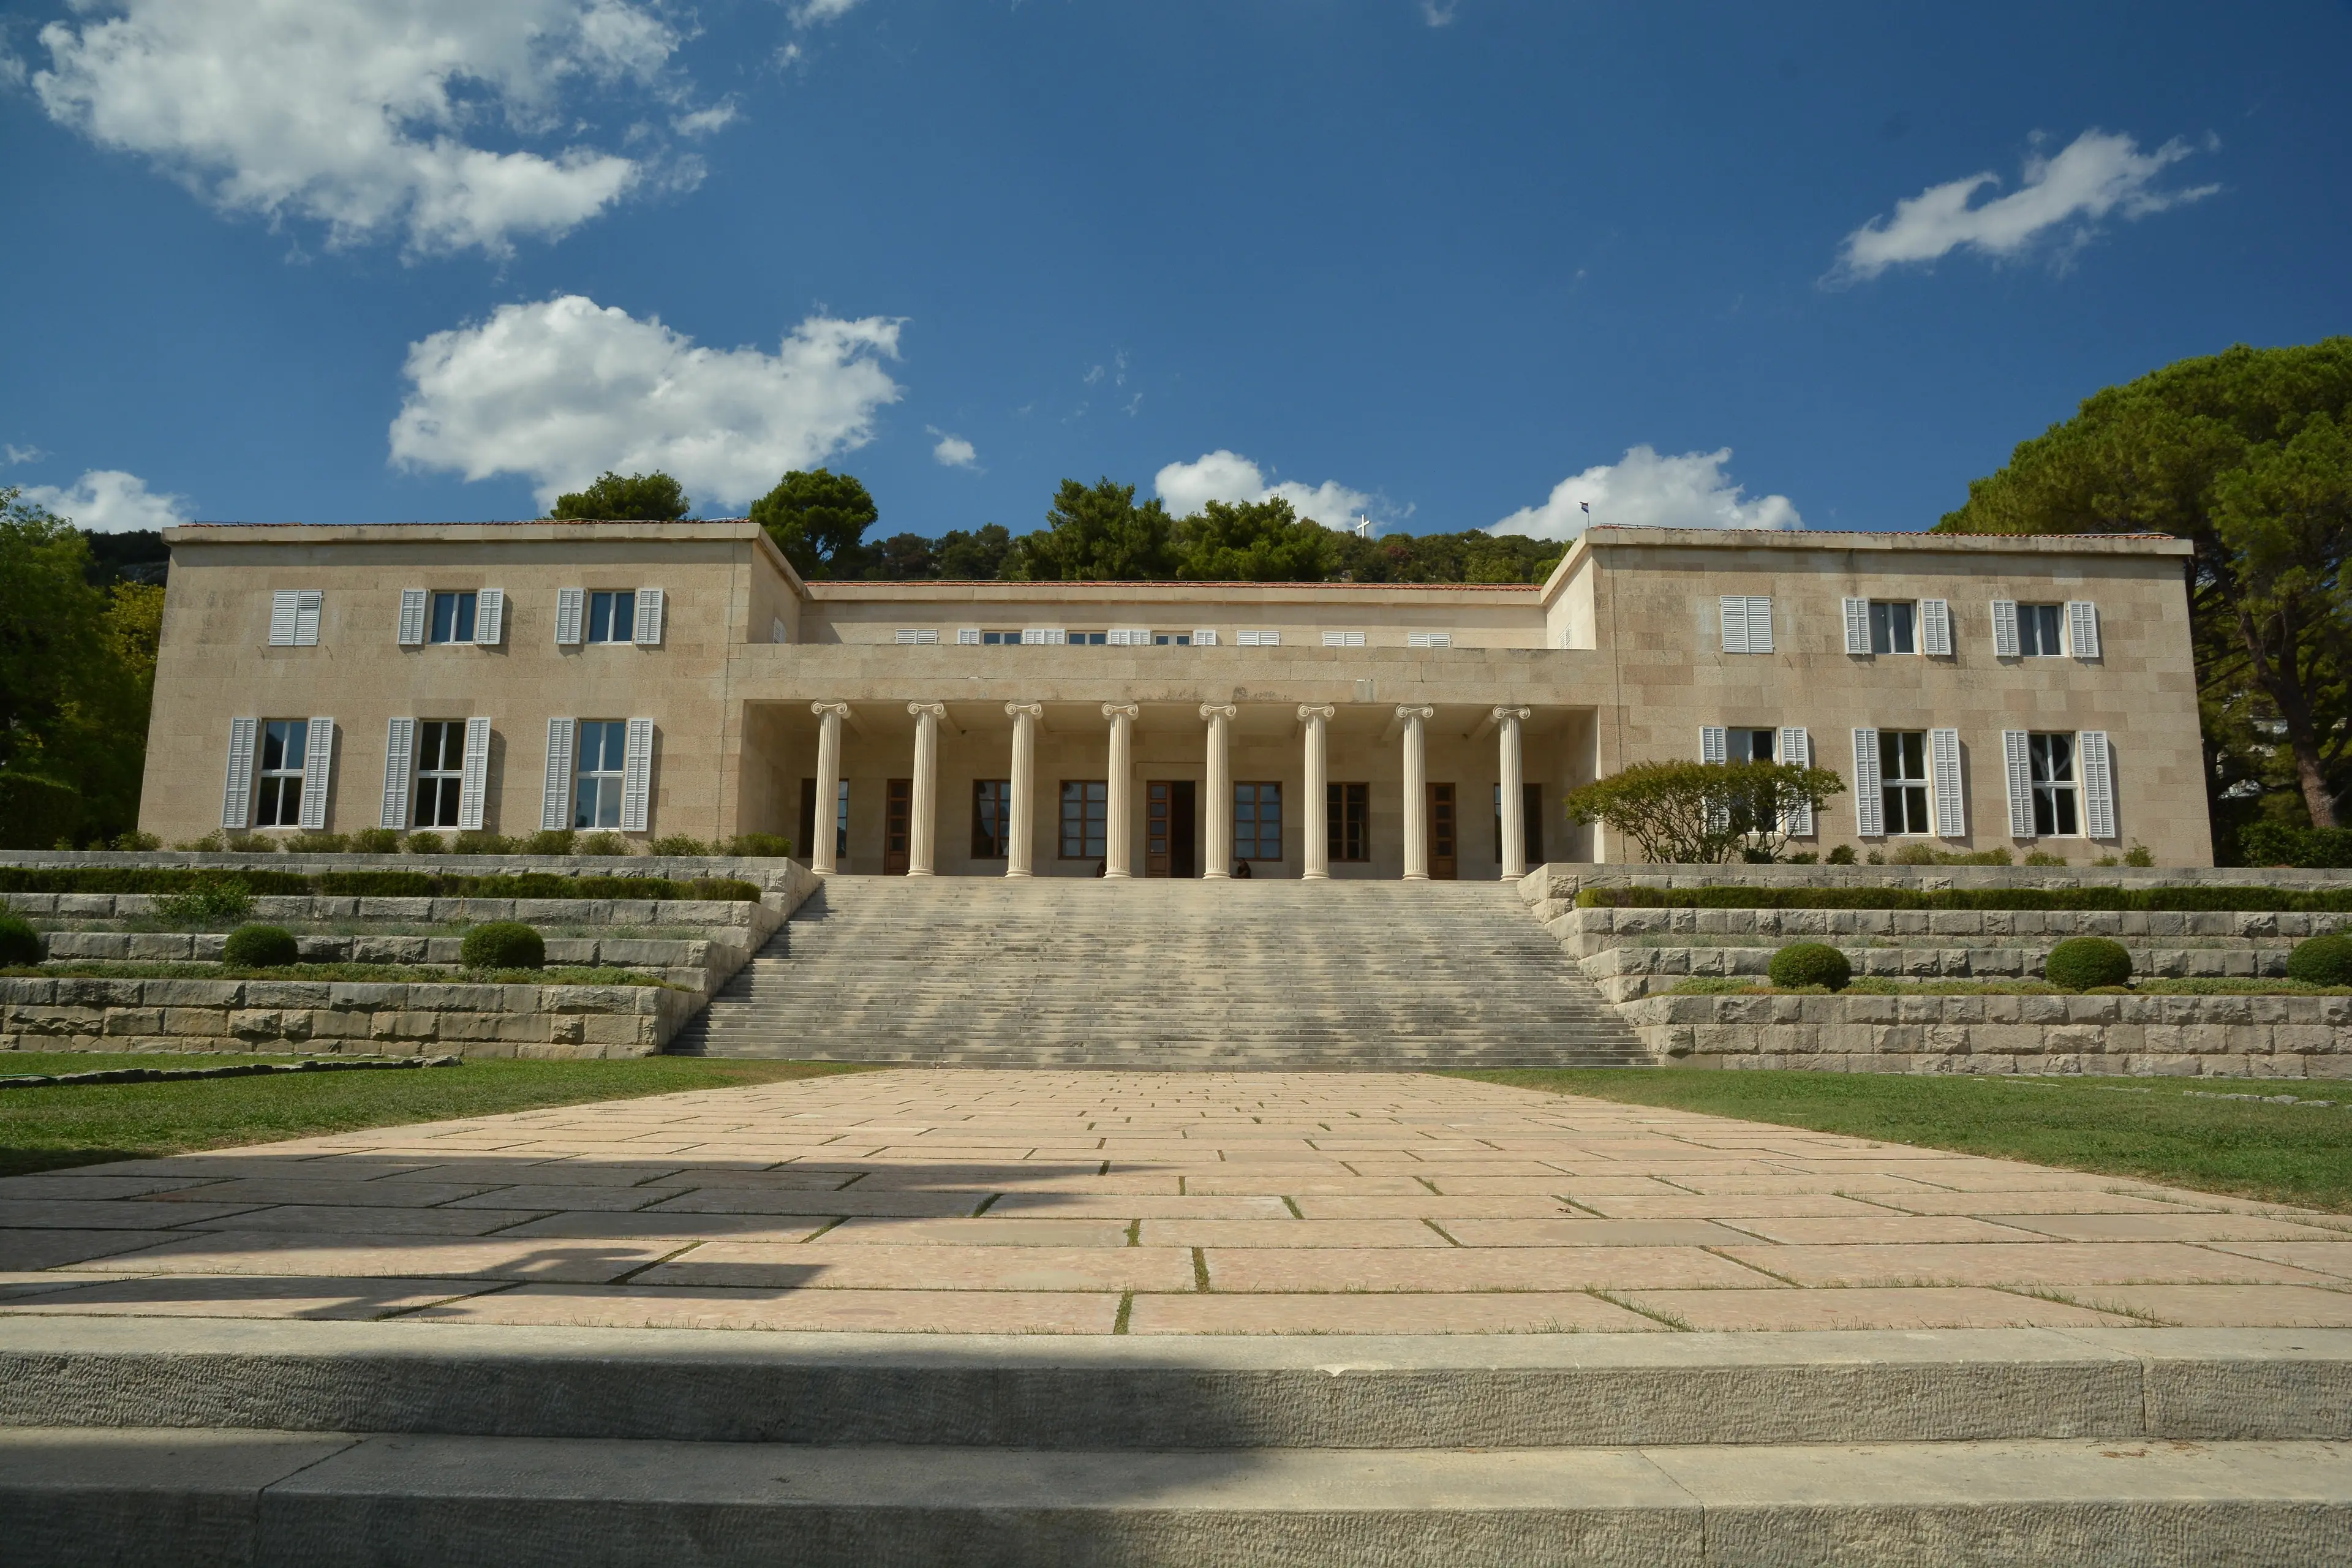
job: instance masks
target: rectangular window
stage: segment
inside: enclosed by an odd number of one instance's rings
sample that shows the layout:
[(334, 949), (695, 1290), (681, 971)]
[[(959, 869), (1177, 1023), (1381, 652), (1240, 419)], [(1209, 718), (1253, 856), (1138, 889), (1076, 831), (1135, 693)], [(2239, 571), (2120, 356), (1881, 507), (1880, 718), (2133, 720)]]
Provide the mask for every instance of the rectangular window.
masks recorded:
[(1010, 781), (999, 779), (975, 779), (971, 855), (975, 859), (1008, 858), (1009, 850), (1011, 793)]
[(313, 590), (281, 590), (273, 593), (268, 641), (272, 646), (317, 646), (323, 606), (323, 591)]
[(1234, 785), (1234, 853), (1237, 860), (1276, 862), (1282, 860), (1282, 785), (1277, 782), (1237, 782)]
[(1066, 632), (1066, 644), (1077, 646), (1107, 646), (1108, 635), (1106, 631), (1074, 631)]
[(1099, 859), (1106, 855), (1108, 781), (1065, 780), (1061, 782), (1059, 857), (1065, 859)]
[(478, 595), (469, 592), (436, 592), (432, 595), (429, 640), (434, 644), (471, 643), (475, 638)]
[(1360, 631), (1324, 631), (1321, 635), (1321, 646), (1328, 647), (1361, 647), (1366, 646), (1366, 634)]
[(1024, 629), (1020, 635), (1020, 643), (1050, 646), (1063, 645), (1068, 639), (1064, 628), (1032, 627)]
[(1439, 632), (1412, 631), (1408, 633), (1407, 643), (1408, 647), (1449, 648), (1453, 646), (1451, 633)]
[(1727, 731), (1727, 760), (1731, 763), (1770, 762), (1774, 760), (1778, 731), (1769, 729), (1730, 729)]
[(2075, 741), (2074, 734), (2032, 732), (2028, 735), (2028, 755), (2032, 795), (2033, 830), (2036, 836), (2076, 836), (2080, 831)]
[(2061, 657), (2063, 651), (2062, 644), (2063, 605), (2055, 604), (2019, 604), (2017, 609), (2020, 654), (2024, 657)]
[(846, 857), (848, 853), (850, 806), (850, 784), (846, 779), (837, 782), (835, 818), (835, 841), (836, 857)]
[(1151, 642), (1156, 646), (1192, 646), (1194, 637), (1190, 633), (1154, 633), (1151, 637)]
[(976, 639), (984, 646), (1017, 646), (1027, 640), (1022, 632), (1016, 631), (984, 630), (979, 634)]
[(587, 637), (588, 643), (631, 643), (635, 639), (636, 597), (635, 591), (597, 591), (590, 593)]
[(1108, 634), (1108, 641), (1110, 646), (1151, 646), (1153, 639), (1153, 634), (1147, 628), (1112, 628)]
[(1332, 861), (1363, 862), (1370, 860), (1369, 838), (1370, 785), (1365, 783), (1333, 783), (1327, 785), (1327, 858)]
[(1929, 812), (1929, 784), (1927, 732), (1883, 731), (1879, 731), (1880, 785), (1884, 816), (1884, 833), (1890, 835), (1926, 835), (1934, 831)]
[(626, 721), (580, 721), (577, 726), (577, 762), (572, 826), (576, 829), (610, 829), (621, 826), (626, 746)]
[(255, 820), (259, 826), (296, 826), (299, 821), (309, 728), (307, 720), (265, 721), (261, 727), (259, 794)]
[(1872, 601), (1868, 606), (1870, 649), (1874, 654), (1910, 654), (1916, 651), (1915, 626), (1916, 605), (1912, 603)]
[(416, 727), (416, 773), (413, 826), (423, 828), (457, 826), (459, 822), (466, 755), (466, 721), (420, 721)]
[(1236, 632), (1236, 645), (1243, 647), (1265, 647), (1280, 646), (1280, 632), (1274, 629), (1244, 629)]
[(935, 645), (940, 641), (937, 628), (897, 628), (894, 640), (897, 645), (917, 645), (925, 646)]
[(1772, 629), (1772, 600), (1768, 596), (1722, 596), (1719, 601), (1723, 652), (1741, 654), (1771, 654), (1774, 650)]

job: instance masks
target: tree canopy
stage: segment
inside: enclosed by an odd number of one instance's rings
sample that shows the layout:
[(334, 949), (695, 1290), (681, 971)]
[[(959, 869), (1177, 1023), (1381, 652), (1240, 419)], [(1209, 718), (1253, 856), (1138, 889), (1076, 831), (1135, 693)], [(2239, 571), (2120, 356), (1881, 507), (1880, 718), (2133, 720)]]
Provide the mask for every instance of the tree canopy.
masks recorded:
[(677, 480), (658, 469), (651, 474), (634, 474), (625, 477), (608, 470), (583, 490), (560, 495), (550, 517), (568, 520), (675, 521), (684, 518), (692, 507)]
[(773, 489), (751, 504), (750, 519), (763, 528), (803, 579), (857, 577), (868, 563), (868, 552), (863, 542), (865, 531), (878, 520), (878, 509), (864, 485), (854, 477), (822, 468), (787, 472)]
[(2352, 592), (2343, 576), (2347, 541), (2352, 541), (2352, 336), (2269, 350), (2238, 345), (2218, 355), (2183, 361), (2085, 399), (2075, 416), (2020, 445), (2004, 468), (1970, 485), (1968, 502), (1941, 520), (1941, 531), (1982, 533), (2165, 531), (2195, 543), (2190, 590), (2209, 780), (2218, 838), (2249, 818), (2326, 828), (2342, 825), (2352, 781)]

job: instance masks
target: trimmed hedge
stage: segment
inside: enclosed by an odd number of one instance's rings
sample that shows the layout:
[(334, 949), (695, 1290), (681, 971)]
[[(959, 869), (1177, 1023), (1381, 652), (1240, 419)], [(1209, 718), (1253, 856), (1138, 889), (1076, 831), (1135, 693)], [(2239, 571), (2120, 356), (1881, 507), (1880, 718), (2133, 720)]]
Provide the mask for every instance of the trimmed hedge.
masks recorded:
[(1575, 903), (1586, 908), (1678, 908), (1974, 910), (2095, 910), (2189, 912), (2352, 912), (2352, 889), (2305, 890), (2242, 887), (2093, 887), (2064, 889), (1958, 889), (1933, 890), (1900, 888), (1778, 888), (1717, 885), (1685, 889), (1642, 887), (1586, 888), (1579, 891)]
[(2045, 961), (2045, 978), (2052, 984), (2075, 992), (2126, 984), (2132, 974), (2130, 952), (2121, 944), (2106, 938), (2079, 937), (2060, 942), (2052, 948)]
[(469, 897), (535, 899), (758, 901), (761, 890), (752, 882), (729, 879), (680, 879), (612, 875), (575, 876), (542, 872), (493, 875), (448, 875), (402, 870), (367, 870), (310, 874), (245, 868), (0, 868), (0, 892), (180, 894), (234, 877), (257, 896)]
[(1841, 949), (1825, 943), (1800, 942), (1782, 947), (1774, 953), (1769, 964), (1769, 976), (1775, 986), (1788, 988), (1819, 985), (1833, 992), (1844, 989), (1852, 978), (1850, 962)]
[(463, 935), (460, 950), (460, 963), (468, 968), (491, 969), (541, 969), (546, 963), (545, 943), (540, 932), (528, 924), (513, 921), (492, 921), (472, 927)]
[(2352, 937), (2335, 935), (2311, 938), (2298, 943), (2291, 952), (2287, 964), (2287, 975), (2295, 980), (2319, 985), (2336, 986), (2352, 984)]
[(228, 968), (275, 968), (291, 965), (299, 962), (298, 942), (286, 928), (249, 923), (229, 933), (224, 944), (222, 963)]
[(43, 960), (45, 944), (39, 932), (22, 918), (0, 910), (0, 964), (19, 965), (39, 964)]

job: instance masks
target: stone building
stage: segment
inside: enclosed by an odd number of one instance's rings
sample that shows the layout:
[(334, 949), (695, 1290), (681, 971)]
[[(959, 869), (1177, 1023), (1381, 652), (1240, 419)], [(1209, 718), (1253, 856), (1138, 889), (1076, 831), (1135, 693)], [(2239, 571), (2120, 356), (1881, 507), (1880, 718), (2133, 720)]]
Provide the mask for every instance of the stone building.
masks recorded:
[(222, 829), (264, 831), (612, 829), (634, 839), (780, 833), (820, 869), (861, 874), (1495, 879), (1538, 863), (1627, 859), (1628, 848), (1564, 816), (1566, 792), (1638, 760), (1770, 756), (1836, 769), (1849, 785), (1793, 847), (2041, 850), (2080, 863), (2142, 843), (2165, 865), (2210, 864), (2184, 571), (2190, 546), (2166, 536), (2021, 537), (1591, 528), (1541, 586), (1316, 584), (803, 582), (755, 525), (715, 521), (174, 528), (142, 825), (173, 842)]

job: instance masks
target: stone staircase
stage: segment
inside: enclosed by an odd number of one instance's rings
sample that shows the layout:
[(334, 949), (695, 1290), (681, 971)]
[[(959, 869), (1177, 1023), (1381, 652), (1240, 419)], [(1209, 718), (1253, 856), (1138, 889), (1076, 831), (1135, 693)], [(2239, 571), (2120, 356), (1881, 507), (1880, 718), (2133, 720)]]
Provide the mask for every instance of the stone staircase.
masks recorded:
[(1633, 1065), (1649, 1060), (1628, 1028), (1506, 884), (1455, 883), (834, 878), (813, 897), (669, 1047), (674, 1053), (991, 1066), (1223, 1069), (1254, 1068), (1365, 1069)]

